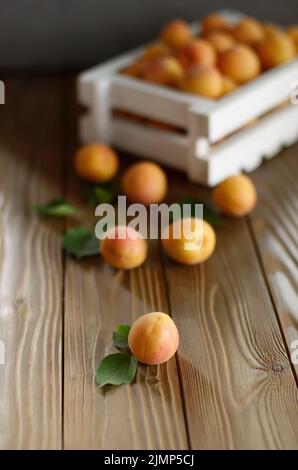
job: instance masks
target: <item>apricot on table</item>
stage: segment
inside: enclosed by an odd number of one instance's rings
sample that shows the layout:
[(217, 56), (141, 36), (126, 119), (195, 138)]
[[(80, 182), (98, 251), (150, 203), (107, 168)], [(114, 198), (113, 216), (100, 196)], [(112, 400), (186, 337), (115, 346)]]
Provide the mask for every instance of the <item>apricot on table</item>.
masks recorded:
[(232, 176), (226, 179), (213, 190), (213, 199), (216, 206), (221, 213), (234, 217), (241, 217), (250, 213), (256, 205), (257, 199), (257, 195), (255, 187), (251, 179), (245, 175), (240, 174), (238, 175)]
[(142, 161), (131, 166), (124, 174), (122, 180), (122, 187), (125, 194), (131, 202), (145, 204), (149, 204), (160, 203), (165, 197), (167, 190), (167, 178), (165, 173), (159, 165), (155, 163), (147, 161)]
[(210, 42), (218, 53), (224, 52), (229, 49), (235, 44), (235, 40), (232, 35), (226, 32), (222, 31), (212, 31), (206, 35), (206, 39)]
[(161, 242), (164, 250), (170, 258), (182, 264), (189, 265), (194, 265), (203, 262), (209, 258), (215, 249), (216, 240), (216, 236), (214, 231), (210, 224), (202, 220), (194, 218), (185, 218), (174, 221), (163, 234)]
[(179, 336), (177, 328), (174, 322), (169, 315), (161, 312), (151, 312), (143, 315), (136, 320), (131, 327), (128, 338), (129, 347), (132, 353), (139, 362), (149, 365), (158, 365), (167, 362), (177, 351), (179, 343)]
[(192, 37), (192, 32), (190, 28), (184, 20), (178, 19), (172, 21), (165, 25), (160, 34), (160, 40), (171, 48), (178, 49), (186, 44)]
[(264, 29), (261, 23), (256, 20), (252, 18), (245, 18), (237, 24), (233, 30), (233, 34), (236, 40), (240, 42), (244, 43), (248, 45), (254, 45), (260, 42), (265, 39), (265, 34)]
[(186, 92), (211, 98), (217, 98), (222, 95), (223, 91), (223, 79), (221, 74), (215, 67), (201, 66), (193, 66), (186, 74), (185, 78), (181, 83), (181, 89)]
[(221, 15), (218, 13), (211, 13), (202, 20), (201, 25), (203, 34), (206, 34), (212, 31), (229, 31), (231, 30), (231, 26), (229, 22)]
[(256, 50), (260, 58), (262, 65), (264, 69), (269, 69), (292, 60), (296, 56), (296, 51), (295, 46), (293, 40), (284, 33), (278, 33), (272, 35), (268, 37), (261, 43), (257, 45)]
[(215, 65), (217, 57), (216, 51), (210, 42), (205, 39), (193, 39), (180, 49), (177, 55), (178, 60), (185, 70), (189, 69), (192, 65), (206, 65), (208, 66)]
[(109, 230), (105, 237), (101, 243), (101, 253), (105, 261), (114, 268), (127, 270), (135, 268), (141, 265), (146, 260), (147, 254), (147, 242), (141, 235), (141, 234), (129, 226), (119, 225)]
[(221, 71), (224, 75), (228, 76), (236, 82), (236, 83), (241, 84), (253, 79), (259, 74), (261, 70), (261, 66), (259, 58), (255, 52), (249, 47), (243, 44), (238, 44), (219, 55), (218, 66)]
[(180, 83), (184, 76), (184, 71), (181, 65), (176, 58), (172, 57), (161, 57), (149, 62), (144, 71), (143, 76), (144, 80), (161, 85), (176, 86)]
[(114, 151), (114, 150), (107, 146), (102, 144), (91, 144), (82, 147), (76, 152), (74, 166), (77, 173), (81, 178), (93, 183), (99, 183), (106, 182), (112, 179), (118, 171), (119, 163), (118, 155)]

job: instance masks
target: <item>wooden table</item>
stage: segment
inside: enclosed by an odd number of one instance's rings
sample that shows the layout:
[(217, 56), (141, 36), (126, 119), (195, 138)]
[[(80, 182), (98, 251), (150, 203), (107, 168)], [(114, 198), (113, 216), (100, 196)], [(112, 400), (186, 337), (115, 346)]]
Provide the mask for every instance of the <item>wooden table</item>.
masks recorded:
[[(141, 268), (128, 272), (114, 272), (97, 257), (78, 262), (63, 254), (61, 247), (61, 235), (67, 226), (81, 224), (93, 227), (95, 219), (91, 209), (83, 203), (81, 184), (72, 172), (72, 159), (77, 144), (74, 81), (71, 77), (33, 79), (6, 79), (6, 104), (0, 107), (0, 263), (0, 339), (6, 347), (6, 364), (0, 366), (0, 449), (7, 449), (185, 449), (267, 449), (298, 448), (298, 418), (297, 367), (290, 363), (291, 342), (298, 338), (297, 262), (298, 201), (297, 194), (298, 166), (298, 145), (288, 149), (253, 173), (259, 196), (258, 206), (250, 217), (226, 222), (217, 232), (217, 250), (206, 263), (193, 268), (176, 265), (164, 257), (157, 242), (151, 242), (148, 262)], [(141, 314), (156, 310), (171, 314), (179, 329), (181, 341), (178, 355), (161, 367), (141, 367), (135, 384), (102, 391), (95, 386), (94, 372), (103, 355), (111, 351), (111, 332), (118, 323), (130, 323)], [(80, 211), (76, 221), (40, 219), (27, 208), (31, 203), (47, 201), (61, 195), (79, 206)], [(196, 195), (206, 202), (210, 196), (210, 191), (187, 182), (184, 176), (171, 171), (169, 200), (174, 201), (186, 195)]]

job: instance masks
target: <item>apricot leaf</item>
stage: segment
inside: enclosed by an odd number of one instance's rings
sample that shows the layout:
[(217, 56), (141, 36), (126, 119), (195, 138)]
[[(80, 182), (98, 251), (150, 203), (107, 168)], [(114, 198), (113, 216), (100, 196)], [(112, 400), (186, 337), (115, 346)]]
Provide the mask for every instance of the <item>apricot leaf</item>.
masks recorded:
[(63, 241), (63, 245), (66, 252), (78, 258), (89, 256), (96, 255), (100, 253), (100, 243), (95, 235), (94, 231), (89, 230), (83, 227), (77, 227), (69, 230), (65, 233)]
[(117, 195), (119, 194), (119, 185), (117, 181), (106, 183), (93, 185), (89, 185), (86, 189), (86, 197), (88, 205), (92, 206), (96, 206), (97, 204), (108, 203), (112, 203)]
[(131, 327), (128, 325), (118, 325), (116, 329), (114, 330), (113, 335), (113, 343), (115, 347), (119, 348), (123, 348), (128, 347), (128, 335)]
[(55, 199), (51, 201), (44, 205), (35, 204), (31, 206), (34, 211), (41, 215), (57, 217), (63, 217), (65, 216), (72, 215), (76, 210), (71, 204), (67, 203), (64, 199), (60, 198), (59, 199)]
[(116, 385), (127, 384), (131, 383), (134, 379), (136, 374), (137, 368), (137, 360), (132, 356), (127, 355), (122, 353), (116, 353), (107, 356), (103, 359), (96, 372), (96, 381), (99, 386), (102, 387), (106, 385)]

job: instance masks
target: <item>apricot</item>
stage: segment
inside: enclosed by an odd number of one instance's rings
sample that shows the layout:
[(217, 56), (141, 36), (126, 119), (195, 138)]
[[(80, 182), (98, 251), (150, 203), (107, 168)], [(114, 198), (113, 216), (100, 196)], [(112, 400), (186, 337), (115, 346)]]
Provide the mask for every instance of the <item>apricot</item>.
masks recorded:
[(161, 312), (153, 312), (142, 315), (134, 322), (129, 332), (128, 341), (129, 347), (132, 353), (138, 361), (148, 365), (158, 365), (167, 362), (177, 351), (179, 343), (179, 336), (177, 328), (174, 322), (169, 315)]
[(101, 243), (101, 253), (105, 261), (114, 268), (127, 270), (135, 268), (141, 265), (146, 260), (147, 254), (147, 243), (139, 232), (128, 226), (120, 225), (109, 230), (106, 236)]
[(108, 146), (101, 144), (91, 144), (80, 148), (76, 153), (74, 165), (77, 173), (80, 177), (90, 182), (97, 183), (107, 182), (113, 178), (118, 171), (119, 163), (118, 155)]
[(206, 65), (208, 66), (215, 65), (217, 56), (214, 48), (207, 40), (203, 39), (193, 39), (180, 49), (177, 57), (180, 63), (186, 71), (188, 69), (194, 65)]
[(235, 90), (237, 87), (236, 83), (229, 77), (225, 76), (223, 76), (223, 90), (222, 94), (225, 95)]
[(205, 221), (194, 218), (185, 218), (183, 219), (177, 220), (168, 227), (168, 233), (164, 231), (161, 242), (164, 250), (170, 258), (182, 264), (189, 265), (194, 265), (202, 262), (208, 259), (214, 251), (216, 242), (216, 236), (212, 227)]
[(166, 25), (165, 25), (160, 34), (160, 40), (171, 48), (178, 49), (186, 44), (192, 37), (192, 32), (190, 28), (187, 23), (183, 20), (178, 19), (172, 21)]
[(173, 86), (177, 86), (184, 77), (184, 73), (183, 69), (178, 60), (173, 57), (161, 57), (163, 58), (158, 58), (148, 63), (148, 64), (144, 71), (143, 76), (144, 80), (154, 83), (162, 85)]
[(298, 54), (298, 25), (294, 26), (292, 26), (287, 29), (286, 33), (289, 38), (293, 41), (295, 45), (296, 51)]
[(220, 53), (224, 52), (232, 47), (235, 43), (235, 41), (231, 34), (221, 31), (212, 31), (206, 35), (206, 39), (210, 42), (218, 53)]
[(250, 213), (256, 205), (257, 199), (257, 195), (255, 187), (252, 181), (248, 176), (240, 174), (240, 175), (231, 176), (218, 185), (213, 191), (213, 199), (215, 204), (220, 212), (229, 216), (236, 217), (241, 217)]
[(241, 84), (246, 82), (254, 78), (259, 74), (261, 70), (261, 66), (260, 61), (256, 53), (252, 49), (245, 45), (241, 45), (239, 44), (224, 52), (219, 56), (218, 62), (218, 66), (222, 73), (227, 76), (231, 78), (237, 83)]
[(124, 173), (122, 181), (122, 187), (124, 192), (130, 201), (138, 203), (146, 204), (160, 203), (164, 198), (167, 191), (167, 178), (165, 173), (159, 165), (155, 163), (146, 161), (142, 161), (133, 165)]
[(269, 36), (263, 42), (257, 45), (256, 50), (260, 58), (262, 65), (264, 69), (269, 69), (292, 60), (296, 54), (295, 46), (292, 40), (284, 33), (280, 33)]
[(167, 45), (162, 43), (157, 42), (150, 45), (146, 48), (145, 48), (143, 52), (142, 59), (145, 61), (150, 61), (157, 58), (162, 57), (168, 56), (172, 53), (170, 49)]
[(223, 89), (223, 79), (221, 74), (215, 67), (199, 66), (193, 66), (187, 73), (184, 79), (181, 84), (181, 89), (186, 92), (207, 97), (212, 98), (217, 98), (222, 95)]
[(245, 18), (236, 25), (233, 31), (234, 38), (238, 41), (244, 43), (248, 45), (254, 45), (262, 41), (265, 37), (265, 33), (262, 24), (256, 20), (252, 18)]
[(203, 19), (201, 23), (202, 31), (205, 35), (206, 34), (212, 31), (229, 31), (231, 30), (231, 26), (227, 20), (221, 15), (217, 13), (211, 13)]

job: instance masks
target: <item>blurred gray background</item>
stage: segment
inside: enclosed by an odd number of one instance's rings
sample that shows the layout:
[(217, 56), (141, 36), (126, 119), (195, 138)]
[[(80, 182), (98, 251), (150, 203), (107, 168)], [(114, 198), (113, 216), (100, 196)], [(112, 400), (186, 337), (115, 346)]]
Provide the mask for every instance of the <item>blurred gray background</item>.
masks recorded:
[(298, 23), (298, 0), (254, 0), (234, 1), (220, 0), (216, 1), (200, 0), (1, 0), (0, 25), (0, 70), (53, 70), (57, 71), (78, 70), (97, 63), (149, 40), (157, 35), (161, 27), (167, 20), (177, 17), (194, 20), (212, 11), (222, 8), (235, 9), (264, 20), (272, 21), (282, 24)]

